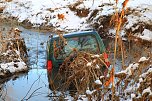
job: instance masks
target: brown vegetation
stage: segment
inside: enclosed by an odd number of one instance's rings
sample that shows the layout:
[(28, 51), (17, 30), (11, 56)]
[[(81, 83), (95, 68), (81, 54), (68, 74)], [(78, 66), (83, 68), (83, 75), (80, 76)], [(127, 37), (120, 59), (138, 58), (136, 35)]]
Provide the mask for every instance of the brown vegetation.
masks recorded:
[[(17, 60), (17, 58), (20, 58), (24, 60), (25, 61), (27, 61), (27, 54), (26, 47), (24, 41), (25, 40), (20, 37), (20, 30), (17, 28), (13, 29), (13, 27), (8, 33), (4, 33), (0, 32), (0, 53), (1, 51), (0, 58), (0, 62), (8, 63), (9, 62)], [(20, 52), (20, 54), (18, 54), (17, 55), (16, 50)]]
[(13, 0), (4, 0), (7, 2), (11, 2)]
[(91, 11), (87, 8), (78, 8), (76, 7), (83, 3), (84, 2), (79, 1), (75, 3), (76, 4), (70, 5), (68, 6), (70, 10), (76, 12), (76, 15), (80, 17), (87, 17), (90, 12)]
[(0, 13), (2, 13), (5, 8), (6, 7), (0, 7)]

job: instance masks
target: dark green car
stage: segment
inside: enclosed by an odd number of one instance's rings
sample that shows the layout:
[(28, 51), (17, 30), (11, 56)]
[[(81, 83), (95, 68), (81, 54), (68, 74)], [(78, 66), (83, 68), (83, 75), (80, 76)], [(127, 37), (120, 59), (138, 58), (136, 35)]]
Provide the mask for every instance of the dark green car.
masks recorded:
[[(105, 48), (102, 40), (98, 33), (95, 31), (83, 31), (81, 32), (77, 32), (65, 34), (62, 36), (58, 36), (58, 35), (51, 37), (50, 38), (47, 43), (47, 69), (49, 74), (49, 78), (54, 78), (58, 71), (60, 66), (63, 62), (66, 57), (68, 57), (71, 52), (75, 49), (77, 49), (77, 51), (83, 51), (88, 52), (94, 54), (101, 54), (105, 52)], [(109, 65), (108, 61), (106, 64)]]

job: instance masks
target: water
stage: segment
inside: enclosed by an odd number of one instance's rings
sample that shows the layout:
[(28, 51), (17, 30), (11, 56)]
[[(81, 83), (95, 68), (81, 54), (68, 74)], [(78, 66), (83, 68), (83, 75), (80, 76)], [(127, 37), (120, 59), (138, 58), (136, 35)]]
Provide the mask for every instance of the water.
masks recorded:
[(45, 55), (46, 49), (46, 43), (50, 34), (51, 33), (43, 33), (30, 30), (24, 29), (23, 27), (19, 27), (20, 30), (22, 31), (21, 36), (24, 37), (26, 45), (27, 45), (28, 52), (29, 58), (28, 56), (29, 60), (29, 62), (30, 64), (29, 63), (30, 68), (45, 68), (46, 58), (46, 53)]
[[(28, 50), (29, 65), (28, 65), (30, 69), (28, 73), (22, 73), (14, 76), (10, 78), (6, 78), (8, 79), (3, 81), (5, 82), (1, 82), (0, 89), (0, 101), (18, 101), (25, 100), (29, 98), (29, 101), (46, 101), (50, 99), (51, 98), (47, 96), (51, 93), (51, 89), (50, 91), (48, 81), (47, 74), (47, 70), (45, 69), (46, 61), (46, 57), (45, 53), (46, 49), (46, 41), (47, 41), (50, 34), (51, 33), (43, 33), (36, 31), (25, 29), (24, 28), (20, 26), (15, 26), (17, 27), (22, 31), (21, 35), (25, 40), (26, 45)], [(2, 26), (0, 27), (5, 27), (5, 30), (9, 30), (11, 26), (8, 24), (6, 23)], [(34, 92), (35, 92), (31, 98), (30, 95)], [(39, 90), (36, 90), (37, 89)]]
[[(4, 90), (0, 93), (2, 93), (2, 95), (0, 99), (0, 101), (4, 99), (4, 101), (18, 101), (25, 100), (29, 98), (29, 101), (46, 101), (50, 99), (51, 98), (47, 97), (51, 92), (48, 87), (48, 84), (47, 73), (46, 69), (31, 69), (28, 73), (17, 75), (11, 78), (6, 82), (4, 83), (2, 89)], [(29, 96), (32, 95), (31, 97)]]

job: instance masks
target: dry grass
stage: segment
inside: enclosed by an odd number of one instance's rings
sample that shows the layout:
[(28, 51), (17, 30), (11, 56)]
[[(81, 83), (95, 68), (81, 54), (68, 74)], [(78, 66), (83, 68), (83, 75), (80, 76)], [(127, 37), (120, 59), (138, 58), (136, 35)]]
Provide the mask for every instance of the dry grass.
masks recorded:
[[(74, 96), (77, 98), (79, 94), (85, 94), (86, 90), (88, 89), (93, 91), (94, 89), (94, 95), (95, 95), (102, 90), (100, 90), (102, 85), (102, 84), (96, 84), (95, 82), (96, 80), (100, 80), (103, 84), (104, 83), (105, 79), (104, 76), (108, 70), (104, 61), (104, 57), (101, 53), (101, 55), (94, 55), (89, 53), (83, 52), (81, 52), (73, 51), (69, 57), (65, 59), (65, 60), (62, 65), (61, 65), (57, 76), (55, 81), (58, 80), (63, 81), (57, 87), (61, 90), (65, 91), (71, 87), (71, 86), (74, 87), (73, 90), (75, 89), (77, 92), (78, 93)], [(56, 87), (55, 89), (57, 89)]]
[[(17, 28), (13, 29), (15, 28), (11, 28), (8, 32), (0, 32), (0, 54), (1, 52), (0, 57), (0, 62), (6, 62), (4, 63), (14, 61), (15, 59), (20, 58), (24, 60), (25, 61), (27, 61), (27, 54), (26, 47), (24, 41), (25, 40), (20, 37), (20, 32)], [(20, 54), (16, 53), (16, 50), (19, 51)]]
[[(77, 92), (74, 97), (76, 101), (76, 98), (77, 100), (79, 95), (86, 95), (90, 101), (93, 99), (98, 100), (120, 100), (120, 98), (125, 99), (129, 98), (131, 99), (130, 95), (133, 94), (138, 95), (133, 98), (133, 100), (137, 101), (138, 100), (147, 100), (151, 98), (151, 96), (146, 93), (142, 94), (142, 91), (149, 86), (152, 87), (151, 83), (152, 79), (151, 71), (149, 74), (145, 74), (146, 79), (145, 77), (143, 81), (144, 82), (139, 82), (143, 73), (146, 73), (151, 67), (148, 65), (152, 64), (151, 61), (151, 53), (149, 53), (149, 59), (146, 61), (137, 63), (139, 64), (138, 68), (134, 69), (130, 69), (131, 73), (131, 75), (126, 73), (127, 72), (122, 72), (117, 74), (115, 74), (114, 68), (116, 68), (115, 66), (116, 58), (117, 54), (122, 56), (122, 69), (125, 71), (128, 69), (125, 65), (124, 67), (125, 49), (124, 44), (119, 34), (123, 25), (127, 20), (125, 17), (126, 6), (129, 0), (125, 0), (122, 5), (123, 7), (121, 11), (120, 10), (120, 14), (117, 8), (115, 13), (112, 17), (110, 23), (110, 25), (115, 25), (116, 33), (115, 38), (114, 57), (114, 61), (110, 62), (113, 63), (113, 67), (111, 71), (109, 73), (110, 76), (103, 76), (104, 74), (103, 72), (105, 68), (103, 67), (105, 66), (103, 56), (102, 54), (98, 56), (84, 52), (78, 52), (75, 50), (69, 57), (65, 59), (64, 63), (61, 66), (58, 74), (57, 77), (58, 80), (62, 81), (58, 87), (65, 91), (72, 85), (75, 85), (73, 86)], [(136, 85), (140, 83), (140, 86), (134, 90), (127, 92), (127, 89)], [(96, 84), (95, 81), (100, 79), (101, 83), (102, 84)], [(85, 91), (89, 90), (91, 93), (89, 94)], [(118, 3), (118, 0), (116, 0), (116, 7)], [(116, 50), (118, 50), (122, 51), (120, 53), (116, 53), (119, 52)], [(142, 96), (140, 97), (136, 97), (141, 94)], [(109, 86), (111, 82), (112, 82), (112, 86)], [(115, 80), (113, 79), (116, 78)]]
[[(118, 80), (116, 83), (116, 89), (120, 89), (116, 91), (120, 92), (119, 93), (119, 94), (123, 92), (125, 92), (125, 95), (123, 96), (128, 96), (129, 99), (129, 95), (133, 94), (137, 95), (133, 98), (134, 101), (138, 101), (139, 100), (144, 101), (150, 99), (151, 94), (143, 94), (144, 89), (149, 88), (147, 87), (152, 87), (151, 83), (152, 79), (152, 72), (147, 72), (152, 68), (148, 65), (152, 64), (151, 58), (148, 58), (150, 59), (143, 62), (138, 62), (139, 64), (138, 68), (134, 69), (132, 67), (131, 71), (131, 75), (127, 74), (123, 72), (116, 74), (115, 77), (119, 79)], [(128, 87), (134, 87), (130, 90), (127, 90), (130, 88)]]

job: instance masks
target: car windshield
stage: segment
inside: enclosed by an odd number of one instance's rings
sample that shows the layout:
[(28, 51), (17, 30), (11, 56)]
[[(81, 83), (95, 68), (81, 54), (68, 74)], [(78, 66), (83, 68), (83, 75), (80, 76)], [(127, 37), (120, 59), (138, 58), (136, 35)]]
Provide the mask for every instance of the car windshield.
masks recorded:
[(70, 53), (75, 49), (79, 51), (83, 51), (88, 52), (94, 54), (98, 54), (99, 52), (99, 48), (96, 38), (93, 36), (89, 35), (87, 36), (83, 36), (75, 37), (65, 38), (66, 46), (63, 41), (64, 40), (60, 40), (60, 37), (58, 40), (54, 41), (54, 57), (57, 59), (63, 59), (68, 56), (69, 56)]

